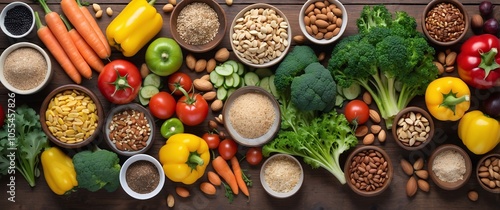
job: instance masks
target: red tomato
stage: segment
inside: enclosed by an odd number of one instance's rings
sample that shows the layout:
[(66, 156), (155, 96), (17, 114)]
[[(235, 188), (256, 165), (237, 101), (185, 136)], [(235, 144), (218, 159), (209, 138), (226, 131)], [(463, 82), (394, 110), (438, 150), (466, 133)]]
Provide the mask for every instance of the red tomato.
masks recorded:
[(149, 108), (150, 110), (152, 115), (160, 119), (167, 119), (171, 117), (175, 112), (175, 111), (176, 102), (173, 96), (166, 92), (162, 91), (150, 97)]
[(233, 156), (234, 157), (237, 152), (238, 146), (234, 140), (230, 139), (226, 139), (222, 141), (221, 141), (218, 148), (219, 155), (224, 159), (226, 160), (230, 160)]
[(352, 124), (356, 123), (356, 124), (360, 125), (366, 123), (369, 118), (369, 108), (367, 104), (360, 100), (352, 100), (345, 106), (344, 113), (347, 120)]
[(192, 86), (192, 80), (188, 74), (181, 72), (177, 72), (169, 76), (167, 81), (169, 90), (175, 95), (183, 95), (183, 93), (178, 89), (182, 88), (186, 91), (190, 90)]
[(206, 132), (202, 137), (208, 145), (209, 148), (211, 149), (215, 149), (219, 146), (220, 142), (220, 138), (218, 134), (214, 133), (210, 133)]
[(247, 162), (251, 165), (259, 165), (263, 158), (262, 152), (260, 147), (252, 147), (247, 150), (246, 157)]
[(128, 61), (124, 60), (115, 60), (105, 65), (102, 71), (99, 75), (98, 80), (98, 88), (104, 97), (111, 102), (115, 104), (125, 104), (130, 102), (135, 99), (140, 89), (142, 82), (142, 78), (138, 69), (134, 64)]
[(2, 106), (0, 106), (0, 128), (3, 127), (5, 118), (5, 113)]
[(203, 122), (206, 118), (208, 114), (208, 104), (201, 94), (189, 94), (188, 96), (184, 96), (179, 99), (177, 103), (176, 110), (177, 115), (183, 124), (190, 126), (194, 126), (199, 124)]

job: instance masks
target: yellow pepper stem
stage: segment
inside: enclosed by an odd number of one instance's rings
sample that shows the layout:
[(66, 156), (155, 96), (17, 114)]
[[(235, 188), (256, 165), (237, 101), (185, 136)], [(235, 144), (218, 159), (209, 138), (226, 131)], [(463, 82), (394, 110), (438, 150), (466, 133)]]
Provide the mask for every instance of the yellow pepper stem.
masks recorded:
[(471, 100), (469, 95), (464, 95), (460, 97), (455, 96), (458, 94), (452, 92), (452, 90), (450, 90), (450, 92), (446, 94), (443, 94), (443, 100), (442, 104), (439, 105), (442, 106), (443, 106), (448, 108), (453, 111), (454, 115), (456, 106), (457, 105), (463, 102)]
[(185, 163), (191, 168), (194, 169), (196, 169), (197, 166), (200, 166), (204, 164), (204, 161), (197, 152), (191, 152), (188, 159), (188, 162)]

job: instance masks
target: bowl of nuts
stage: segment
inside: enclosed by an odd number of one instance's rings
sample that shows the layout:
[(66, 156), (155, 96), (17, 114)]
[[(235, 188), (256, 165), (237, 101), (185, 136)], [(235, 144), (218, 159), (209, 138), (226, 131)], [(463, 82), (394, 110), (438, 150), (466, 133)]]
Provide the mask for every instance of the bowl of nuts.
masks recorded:
[(111, 149), (117, 153), (124, 156), (131, 156), (137, 154), (144, 153), (153, 146), (152, 142), (154, 138), (155, 128), (154, 118), (146, 108), (136, 103), (130, 103), (128, 104), (124, 104), (114, 107), (107, 116), (103, 130), (105, 134), (106, 142)]
[(49, 139), (55, 144), (64, 148), (80, 148), (92, 142), (98, 135), (101, 127), (104, 122), (104, 114), (102, 106), (96, 95), (88, 89), (80, 85), (72, 84), (69, 84), (58, 87), (49, 93), (42, 103), (40, 110), (40, 120), (42, 129)]
[(461, 2), (454, 0), (432, 0), (425, 8), (422, 17), (422, 30), (423, 32), (430, 42), (439, 46), (451, 46), (461, 41), (465, 36), (469, 27), (469, 17)]
[(434, 183), (439, 187), (445, 190), (454, 190), (458, 189), (463, 186), (467, 183), (471, 175), (472, 169), (472, 165), (471, 160), (469, 156), (465, 150), (460, 147), (456, 145), (450, 144), (445, 144), (436, 148), (431, 154), (428, 161), (428, 167), (429, 175)]
[(281, 61), (289, 50), (291, 43), (292, 34), (288, 19), (279, 9), (271, 5), (263, 3), (257, 3), (248, 6), (241, 10), (235, 17), (232, 22), (230, 29), (230, 44), (237, 58), (246, 65), (258, 68), (270, 67)]
[(491, 153), (481, 158), (477, 165), (476, 173), (476, 177), (478, 181), (482, 188), (489, 192), (494, 193), (500, 193), (500, 153)]
[(182, 48), (195, 53), (201, 53), (206, 52), (216, 47), (221, 42), (225, 35), (226, 29), (226, 16), (224, 11), (220, 5), (216, 1), (210, 0), (183, 0), (176, 4), (170, 16), (170, 28), (172, 36)]
[(389, 156), (384, 150), (376, 146), (362, 146), (356, 148), (348, 157), (344, 166), (344, 173), (347, 184), (354, 192), (362, 196), (370, 197), (372, 196), (376, 196), (384, 192), (389, 186), (393, 177), (393, 166)]
[(402, 148), (408, 150), (418, 150), (426, 146), (432, 139), (434, 132), (434, 123), (429, 113), (421, 108), (413, 106), (410, 106), (400, 111), (395, 117), (393, 123), (392, 130), (392, 134), (397, 144)]
[(318, 44), (331, 44), (341, 37), (347, 27), (348, 19), (348, 15), (346, 9), (340, 1), (336, 0), (320, 1), (322, 0), (308, 0), (301, 8), (299, 16), (299, 25), (302, 32), (309, 41)]

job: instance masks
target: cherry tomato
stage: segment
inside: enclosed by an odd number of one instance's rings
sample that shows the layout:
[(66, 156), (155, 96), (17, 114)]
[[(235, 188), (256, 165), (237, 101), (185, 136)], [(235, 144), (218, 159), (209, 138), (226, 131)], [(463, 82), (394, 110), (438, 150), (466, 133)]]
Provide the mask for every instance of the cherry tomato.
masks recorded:
[(104, 97), (112, 103), (117, 104), (125, 104), (130, 102), (135, 99), (140, 89), (142, 82), (142, 78), (138, 69), (134, 64), (128, 61), (124, 60), (115, 60), (105, 65), (102, 71), (99, 75), (97, 83), (98, 88)]
[(175, 111), (176, 102), (173, 96), (166, 92), (162, 91), (150, 97), (149, 108), (150, 110), (152, 115), (160, 119), (167, 119), (171, 117), (175, 112)]
[(218, 134), (214, 133), (206, 132), (202, 137), (206, 142), (207, 143), (209, 148), (211, 149), (215, 149), (219, 146), (220, 142), (220, 138)]
[(263, 158), (262, 151), (260, 147), (252, 147), (247, 150), (246, 157), (247, 162), (251, 165), (259, 165)]
[(344, 113), (346, 118), (351, 124), (355, 123), (359, 125), (363, 124), (367, 122), (369, 118), (369, 108), (367, 104), (360, 100), (352, 100), (345, 106)]
[(204, 122), (208, 114), (208, 104), (201, 94), (189, 94), (188, 96), (184, 96), (179, 99), (176, 106), (176, 112), (179, 119), (186, 125), (190, 126), (194, 126)]
[(168, 86), (169, 90), (175, 95), (183, 95), (183, 93), (178, 89), (182, 88), (186, 91), (190, 90), (192, 86), (192, 80), (188, 74), (181, 72), (176, 72), (171, 75), (167, 78)]
[(234, 157), (237, 152), (238, 146), (236, 142), (234, 140), (230, 139), (225, 139), (220, 142), (218, 149), (219, 154), (222, 158), (226, 160), (230, 160), (233, 156)]

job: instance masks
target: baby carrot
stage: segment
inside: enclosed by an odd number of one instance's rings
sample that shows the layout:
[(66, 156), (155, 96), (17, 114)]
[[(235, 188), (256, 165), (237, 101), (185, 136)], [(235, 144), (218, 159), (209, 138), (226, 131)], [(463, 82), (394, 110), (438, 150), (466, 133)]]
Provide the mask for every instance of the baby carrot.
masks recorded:
[(101, 41), (104, 46), (107, 53), (109, 56), (111, 53), (111, 48), (103, 32), (90, 12), (87, 7), (82, 6), (80, 0), (77, 0), (77, 3), (82, 13), (85, 18), (89, 23), (96, 34)]
[(81, 76), (57, 40), (48, 27), (42, 24), (38, 12), (35, 12), (35, 19), (38, 30), (37, 29), (37, 34), (40, 39), (48, 49), (70, 78), (77, 84), (81, 84)]
[(248, 197), (250, 196), (249, 192), (248, 187), (243, 179), (243, 173), (241, 169), (240, 165), (236, 156), (233, 156), (230, 160), (232, 169), (235, 176), (235, 178), (239, 187), (240, 190), (241, 188), (242, 193), (246, 195)]
[(213, 160), (212, 161), (212, 166), (217, 173), (225, 180), (230, 187), (234, 194), (237, 195), (239, 191), (238, 185), (235, 176), (231, 170), (227, 162), (220, 155)]

